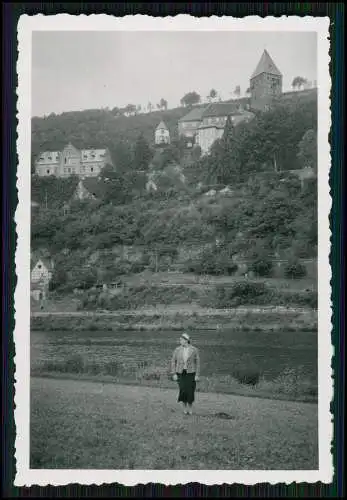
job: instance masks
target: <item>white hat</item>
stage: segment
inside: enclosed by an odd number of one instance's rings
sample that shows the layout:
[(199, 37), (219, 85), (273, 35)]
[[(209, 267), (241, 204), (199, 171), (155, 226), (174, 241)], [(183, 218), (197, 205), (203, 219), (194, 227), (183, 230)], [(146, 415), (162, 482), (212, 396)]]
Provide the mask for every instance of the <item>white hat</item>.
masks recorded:
[(188, 334), (186, 333), (184, 333), (180, 336), (183, 338), (188, 341), (190, 341), (190, 338)]

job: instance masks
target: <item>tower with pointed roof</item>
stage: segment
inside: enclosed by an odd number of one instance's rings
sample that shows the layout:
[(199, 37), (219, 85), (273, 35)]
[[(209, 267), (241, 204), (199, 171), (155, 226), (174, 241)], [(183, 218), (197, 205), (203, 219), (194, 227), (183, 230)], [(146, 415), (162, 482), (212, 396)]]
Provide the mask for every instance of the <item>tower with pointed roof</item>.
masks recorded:
[(251, 107), (252, 109), (264, 111), (269, 110), (275, 99), (281, 96), (282, 92), (282, 75), (267, 51), (264, 50), (259, 62), (250, 79), (251, 103)]

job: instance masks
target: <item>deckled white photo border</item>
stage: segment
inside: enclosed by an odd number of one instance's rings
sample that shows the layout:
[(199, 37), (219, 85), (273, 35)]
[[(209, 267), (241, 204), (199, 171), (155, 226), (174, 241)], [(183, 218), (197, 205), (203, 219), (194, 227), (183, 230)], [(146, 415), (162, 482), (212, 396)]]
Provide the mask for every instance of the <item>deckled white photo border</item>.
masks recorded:
[[(35, 16), (21, 15), (18, 24), (18, 63), (17, 111), (18, 125), (17, 151), (19, 160), (17, 171), (18, 204), (15, 219), (18, 238), (15, 260), (17, 279), (15, 294), (15, 323), (14, 338), (16, 353), (15, 360), (15, 413), (16, 435), (15, 447), (16, 469), (15, 486), (48, 485), (66, 485), (72, 483), (84, 485), (118, 483), (128, 486), (139, 484), (158, 483), (169, 485), (197, 482), (206, 485), (235, 483), (249, 485), (260, 483), (270, 484), (299, 482), (314, 483), (319, 481), (330, 484), (333, 478), (333, 460), (331, 449), (333, 434), (333, 417), (330, 411), (330, 403), (333, 398), (333, 385), (331, 363), (333, 352), (331, 341), (331, 271), (329, 263), (330, 239), (329, 215), (332, 201), (329, 192), (330, 147), (328, 137), (331, 125), (330, 99), (331, 81), (329, 70), (329, 27), (330, 21), (328, 17), (311, 17), (283, 16), (278, 18), (250, 16), (242, 19), (227, 17), (217, 17), (195, 18), (189, 15), (159, 18), (140, 15), (118, 18), (107, 15), (82, 15), (76, 16), (65, 14), (46, 16), (40, 14)], [(31, 94), (32, 31), (54, 31), (154, 31), (167, 30), (206, 31), (223, 30), (246, 31), (312, 31), (317, 33), (318, 137), (318, 294), (318, 352), (319, 372), (318, 376), (319, 452), (319, 469), (315, 471), (307, 470), (292, 471), (202, 470), (58, 470), (30, 469), (29, 462), (30, 425), (30, 224)]]

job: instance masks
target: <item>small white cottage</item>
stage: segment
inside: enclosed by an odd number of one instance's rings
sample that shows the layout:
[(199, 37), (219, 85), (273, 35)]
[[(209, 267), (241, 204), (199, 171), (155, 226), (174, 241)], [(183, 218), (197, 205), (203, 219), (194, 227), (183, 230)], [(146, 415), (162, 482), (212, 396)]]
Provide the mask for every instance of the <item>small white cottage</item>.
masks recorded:
[(48, 291), (49, 284), (52, 278), (53, 270), (54, 266), (53, 262), (47, 259), (43, 258), (39, 258), (33, 266), (32, 262), (31, 275), (31, 296), (37, 301), (41, 300), (46, 299)]
[(165, 144), (170, 144), (170, 134), (169, 130), (163, 121), (161, 121), (157, 127), (155, 131), (155, 143), (156, 145)]
[(53, 262), (49, 261), (48, 259), (40, 258), (39, 258), (36, 263), (32, 268), (31, 273), (31, 281), (34, 283), (40, 282), (42, 281), (47, 284), (49, 283), (52, 277), (53, 267)]

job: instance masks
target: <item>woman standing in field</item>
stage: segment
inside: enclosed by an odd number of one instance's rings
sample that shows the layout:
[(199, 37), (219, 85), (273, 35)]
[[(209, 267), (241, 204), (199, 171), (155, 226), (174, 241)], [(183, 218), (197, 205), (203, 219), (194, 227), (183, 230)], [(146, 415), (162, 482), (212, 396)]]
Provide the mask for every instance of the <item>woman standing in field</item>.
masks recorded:
[(173, 380), (178, 381), (179, 391), (178, 402), (182, 402), (185, 414), (192, 414), (192, 405), (194, 401), (196, 382), (198, 381), (200, 373), (200, 359), (198, 349), (191, 345), (189, 334), (184, 333), (180, 338), (180, 346), (174, 350), (171, 363), (171, 371), (173, 375)]

